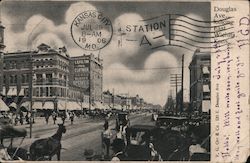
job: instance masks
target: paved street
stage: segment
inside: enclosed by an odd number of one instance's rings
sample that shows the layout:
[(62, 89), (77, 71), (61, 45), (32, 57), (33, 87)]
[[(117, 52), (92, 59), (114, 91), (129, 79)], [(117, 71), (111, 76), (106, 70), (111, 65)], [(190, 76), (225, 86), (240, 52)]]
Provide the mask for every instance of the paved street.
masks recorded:
[[(76, 161), (85, 160), (83, 153), (85, 149), (93, 149), (97, 154), (101, 154), (102, 151), (101, 146), (101, 136), (102, 128), (105, 120), (95, 120), (88, 118), (76, 118), (74, 123), (75, 124), (71, 125), (68, 119), (65, 124), (66, 126), (67, 132), (63, 135), (62, 139), (62, 143), (61, 160), (72, 160)], [(48, 125), (45, 124), (44, 118), (38, 118), (35, 123), (33, 127), (33, 135), (31, 139), (29, 137), (29, 125), (19, 126), (17, 127), (26, 127), (28, 134), (23, 143), (22, 142), (22, 147), (29, 149), (30, 144), (35, 140), (41, 138), (49, 137), (55, 133), (57, 129), (57, 125), (54, 125), (51, 118)], [(150, 114), (147, 115), (143, 114), (144, 115), (139, 114), (129, 115), (131, 125), (138, 124), (154, 124), (150, 120)], [(114, 119), (109, 121), (111, 128), (114, 128), (115, 121)], [(14, 145), (20, 144), (20, 139), (14, 139)], [(58, 159), (54, 155), (53, 160)]]

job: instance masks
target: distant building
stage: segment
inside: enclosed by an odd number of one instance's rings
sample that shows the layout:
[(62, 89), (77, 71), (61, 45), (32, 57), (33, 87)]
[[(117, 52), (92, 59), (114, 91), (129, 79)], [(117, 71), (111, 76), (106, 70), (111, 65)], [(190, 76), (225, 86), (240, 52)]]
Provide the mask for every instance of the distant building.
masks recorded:
[(103, 93), (103, 102), (104, 108), (108, 110), (108, 109), (112, 109), (113, 105), (113, 94), (108, 90), (104, 92)]
[(112, 100), (113, 104), (113, 108), (117, 109), (118, 110), (122, 110), (122, 97), (119, 95), (113, 95), (113, 102)]
[(140, 99), (139, 95), (134, 96), (136, 97), (131, 97), (131, 99), (132, 105), (134, 109), (139, 109), (140, 103)]
[(122, 109), (127, 110), (128, 110), (132, 109), (132, 102), (131, 98), (130, 98), (126, 96), (121, 96), (122, 103), (121, 101), (121, 103)]
[(210, 84), (211, 64), (211, 57), (210, 53), (206, 52), (201, 52), (197, 50), (194, 54), (191, 62), (189, 66), (190, 72), (190, 107), (191, 111), (208, 112), (209, 112), (211, 106), (210, 105)]

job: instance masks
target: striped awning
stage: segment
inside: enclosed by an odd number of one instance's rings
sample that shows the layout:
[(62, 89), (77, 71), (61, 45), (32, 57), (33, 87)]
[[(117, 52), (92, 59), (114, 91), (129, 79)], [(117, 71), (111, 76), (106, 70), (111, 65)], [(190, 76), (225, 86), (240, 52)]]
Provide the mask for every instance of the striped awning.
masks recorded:
[(33, 102), (32, 108), (35, 109), (43, 109), (43, 105), (42, 102)]
[(65, 101), (59, 101), (58, 104), (58, 109), (61, 110), (66, 110), (66, 108), (67, 106)]
[(82, 104), (82, 108), (88, 109), (89, 107), (89, 103), (83, 102), (83, 103), (79, 105), (81, 106)]
[(48, 101), (44, 103), (43, 108), (43, 109), (47, 109), (52, 110), (54, 109), (54, 103), (49, 101)]
[(10, 87), (7, 93), (7, 96), (17, 96), (17, 91), (16, 87)]
[(76, 103), (78, 102), (72, 101), (71, 101), (67, 103), (67, 110), (81, 110), (81, 108), (79, 104)]

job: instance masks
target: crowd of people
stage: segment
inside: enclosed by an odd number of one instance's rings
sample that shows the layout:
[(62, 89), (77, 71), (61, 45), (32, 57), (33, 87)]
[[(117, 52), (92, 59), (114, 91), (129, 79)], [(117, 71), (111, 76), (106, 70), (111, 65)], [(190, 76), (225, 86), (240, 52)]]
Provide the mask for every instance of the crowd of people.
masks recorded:
[(58, 112), (53, 111), (52, 113), (45, 113), (44, 116), (46, 124), (50, 123), (49, 122), (50, 117), (52, 118), (53, 122), (53, 124), (56, 124), (58, 119), (61, 119), (62, 123), (64, 124), (67, 118), (68, 119), (69, 119), (71, 123), (71, 126), (74, 122), (74, 121), (76, 114), (72, 111), (67, 111), (69, 112), (65, 111), (60, 113)]

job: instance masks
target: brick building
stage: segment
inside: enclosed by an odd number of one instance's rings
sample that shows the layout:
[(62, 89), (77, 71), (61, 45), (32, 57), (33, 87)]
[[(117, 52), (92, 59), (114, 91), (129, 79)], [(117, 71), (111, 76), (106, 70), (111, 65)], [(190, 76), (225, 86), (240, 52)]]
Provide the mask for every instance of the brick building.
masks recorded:
[(210, 108), (210, 80), (211, 60), (210, 56), (211, 57), (210, 53), (206, 52), (200, 52), (198, 49), (194, 54), (191, 62), (189, 66), (190, 72), (190, 107), (191, 111), (205, 112), (209, 112)]
[(103, 89), (103, 84), (102, 86), (103, 80), (103, 69), (102, 60), (98, 58), (94, 57), (93, 53), (92, 55), (85, 55), (76, 57), (72, 57), (70, 60), (71, 64), (71, 69), (70, 78), (73, 79), (71, 84), (81, 87), (84, 93), (88, 95), (90, 95), (90, 100), (91, 104), (90, 106), (94, 108), (103, 109), (103, 103), (102, 105), (103, 99), (103, 95), (102, 97)]
[(31, 86), (33, 91), (32, 96), (33, 103), (32, 108), (34, 109), (67, 110), (81, 110), (82, 102), (86, 102), (86, 96), (82, 90), (78, 85), (73, 85), (72, 78), (69, 77), (70, 71), (70, 58), (68, 55), (65, 47), (61, 48), (57, 50), (52, 48), (45, 44), (42, 44), (37, 47), (37, 50), (33, 51), (28, 51), (8, 53), (4, 54), (3, 75), (3, 94), (8, 98), (13, 97), (16, 99), (20, 99), (22, 96), (22, 101), (14, 100), (10, 105), (17, 109), (22, 108), (30, 108), (30, 104)]
[(3, 51), (5, 47), (4, 42), (4, 28), (1, 24), (1, 20), (0, 22), (0, 93), (2, 93), (3, 85)]

